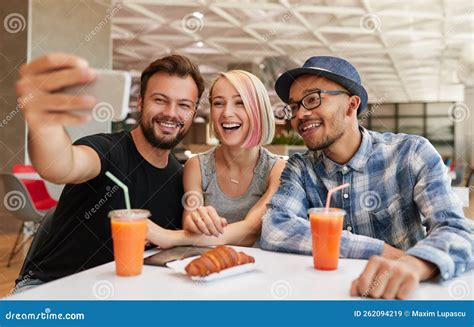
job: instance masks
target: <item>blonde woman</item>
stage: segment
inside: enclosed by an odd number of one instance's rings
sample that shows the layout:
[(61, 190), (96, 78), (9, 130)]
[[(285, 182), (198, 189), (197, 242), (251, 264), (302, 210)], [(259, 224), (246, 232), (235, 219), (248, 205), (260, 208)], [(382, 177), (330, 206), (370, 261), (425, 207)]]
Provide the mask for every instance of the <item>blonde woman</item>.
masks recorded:
[(275, 127), (273, 113), (267, 92), (261, 81), (251, 73), (239, 70), (233, 70), (222, 74), (212, 84), (209, 94), (211, 127), (220, 144), (208, 151), (189, 159), (184, 168), (183, 179), (185, 193), (183, 219), (183, 231), (173, 231), (165, 230), (158, 239), (149, 241), (163, 247), (192, 244), (197, 245), (209, 245), (228, 244), (246, 246), (252, 246), (259, 239), (263, 215), (266, 211), (266, 206), (274, 192), (278, 189), (280, 175), (286, 162), (262, 147), (272, 141)]

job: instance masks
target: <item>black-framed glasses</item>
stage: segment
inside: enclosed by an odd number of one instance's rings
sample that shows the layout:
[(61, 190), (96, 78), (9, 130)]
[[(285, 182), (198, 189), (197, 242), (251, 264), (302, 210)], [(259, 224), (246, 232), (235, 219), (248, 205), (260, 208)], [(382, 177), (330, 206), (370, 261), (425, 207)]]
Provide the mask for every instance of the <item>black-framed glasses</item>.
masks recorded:
[(301, 104), (306, 110), (313, 110), (321, 106), (322, 102), (321, 94), (329, 94), (333, 95), (346, 94), (352, 96), (350, 92), (343, 90), (317, 90), (310, 93), (303, 97), (300, 101), (287, 104), (284, 108), (277, 113), (276, 118), (289, 120), (295, 118)]

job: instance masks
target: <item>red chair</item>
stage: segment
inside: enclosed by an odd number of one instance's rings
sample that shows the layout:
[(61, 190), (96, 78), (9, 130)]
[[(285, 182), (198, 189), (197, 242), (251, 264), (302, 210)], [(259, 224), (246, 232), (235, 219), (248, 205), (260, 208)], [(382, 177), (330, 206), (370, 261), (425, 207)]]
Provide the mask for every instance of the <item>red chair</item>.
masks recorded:
[(32, 200), (34, 207), (38, 210), (43, 211), (48, 210), (57, 205), (57, 200), (51, 197), (47, 189), (46, 185), (44, 181), (37, 173), (32, 165), (26, 165), (18, 164), (13, 166), (12, 171), (15, 176), (24, 184)]

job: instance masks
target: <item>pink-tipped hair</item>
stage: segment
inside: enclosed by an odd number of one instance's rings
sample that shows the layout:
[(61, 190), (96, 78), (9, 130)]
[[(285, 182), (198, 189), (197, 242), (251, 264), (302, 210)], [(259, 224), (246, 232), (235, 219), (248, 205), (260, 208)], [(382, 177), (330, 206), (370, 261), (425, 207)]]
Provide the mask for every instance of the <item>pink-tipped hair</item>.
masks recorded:
[(241, 97), (250, 121), (250, 131), (242, 146), (244, 149), (271, 143), (274, 134), (275, 126), (271, 104), (266, 90), (262, 82), (254, 75), (248, 72), (240, 70), (234, 70), (220, 74), (224, 77), (234, 86)]

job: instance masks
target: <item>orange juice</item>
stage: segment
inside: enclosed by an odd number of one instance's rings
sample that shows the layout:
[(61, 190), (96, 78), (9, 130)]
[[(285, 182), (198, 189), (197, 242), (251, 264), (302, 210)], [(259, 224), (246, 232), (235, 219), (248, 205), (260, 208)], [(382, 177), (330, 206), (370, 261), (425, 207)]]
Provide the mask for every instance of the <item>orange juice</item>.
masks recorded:
[(120, 276), (133, 276), (141, 274), (143, 263), (144, 248), (147, 230), (147, 220), (151, 213), (146, 210), (134, 209), (132, 210), (114, 210), (109, 213), (111, 221), (114, 255), (116, 266), (116, 274)]
[(324, 208), (314, 208), (309, 210), (312, 238), (312, 247), (314, 267), (321, 270), (336, 270), (338, 265), (338, 261), (340, 250), (340, 241), (345, 211), (337, 208), (330, 208), (327, 210)]

